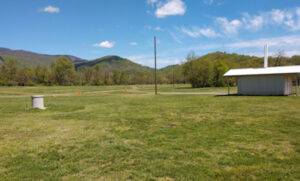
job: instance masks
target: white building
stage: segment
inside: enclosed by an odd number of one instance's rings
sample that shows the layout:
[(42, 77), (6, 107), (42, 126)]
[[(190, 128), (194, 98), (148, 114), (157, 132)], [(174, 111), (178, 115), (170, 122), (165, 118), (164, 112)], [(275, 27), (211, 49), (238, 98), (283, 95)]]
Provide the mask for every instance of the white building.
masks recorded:
[[(300, 66), (288, 66), (272, 67), (268, 67), (268, 48), (266, 44), (265, 49), (265, 57), (264, 68), (252, 68), (236, 69), (232, 69), (225, 73), (223, 77), (236, 77), (238, 85), (238, 95), (259, 95), (263, 96), (276, 95), (292, 95), (293, 79), (296, 78), (296, 85), (298, 85), (298, 75), (300, 75)], [(296, 86), (296, 93), (298, 96), (298, 86)]]

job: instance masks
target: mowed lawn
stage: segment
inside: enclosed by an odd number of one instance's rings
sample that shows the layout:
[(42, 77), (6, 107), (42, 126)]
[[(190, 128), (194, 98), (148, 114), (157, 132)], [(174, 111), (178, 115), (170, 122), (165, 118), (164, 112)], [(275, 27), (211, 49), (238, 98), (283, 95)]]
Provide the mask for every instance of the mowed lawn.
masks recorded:
[[(300, 97), (291, 96), (275, 97), (218, 96), (210, 95), (153, 95), (153, 88), (147, 85), (142, 92), (142, 86), (127, 86), (127, 94), (124, 86), (108, 86), (104, 87), (0, 87), (0, 180), (178, 180), (300, 180)], [(228, 88), (204, 89), (192, 89), (182, 85), (174, 89), (170, 86), (159, 86), (161, 92), (195, 92), (199, 91), (226, 92)], [(31, 94), (54, 94), (45, 98), (46, 111), (31, 110)], [(79, 97), (78, 90), (82, 90), (83, 94)], [(57, 94), (66, 94), (61, 96)]]

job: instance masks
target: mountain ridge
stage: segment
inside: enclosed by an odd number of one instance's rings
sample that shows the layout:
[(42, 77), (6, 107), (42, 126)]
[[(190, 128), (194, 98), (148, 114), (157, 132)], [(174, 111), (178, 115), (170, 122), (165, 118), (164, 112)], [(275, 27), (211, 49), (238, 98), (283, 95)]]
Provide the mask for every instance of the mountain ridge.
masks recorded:
[(13, 50), (8, 48), (0, 47), (0, 56), (4, 58), (3, 59), (13, 58), (18, 60), (18, 64), (22, 66), (29, 67), (33, 67), (38, 65), (45, 66), (49, 66), (51, 63), (51, 61), (59, 57), (60, 56), (65, 56), (75, 63), (86, 61), (87, 60), (71, 55), (53, 55), (36, 53), (31, 51), (21, 50)]
[(134, 62), (128, 59), (115, 55), (109, 55), (103, 57), (92, 60), (79, 63), (76, 63), (75, 65), (75, 69), (77, 70), (81, 68), (79, 67), (87, 67), (85, 66), (91, 67), (96, 65), (99, 64), (102, 68), (111, 72), (115, 71), (124, 72), (128, 74), (140, 74), (144, 72), (148, 72), (149, 73), (153, 72), (153, 68), (148, 67)]

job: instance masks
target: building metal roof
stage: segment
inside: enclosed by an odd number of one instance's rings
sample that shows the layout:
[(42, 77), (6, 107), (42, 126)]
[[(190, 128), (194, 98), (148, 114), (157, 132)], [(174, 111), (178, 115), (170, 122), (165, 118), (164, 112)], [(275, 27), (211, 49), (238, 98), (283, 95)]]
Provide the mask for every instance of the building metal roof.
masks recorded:
[(223, 75), (226, 77), (235, 77), (240, 76), (259, 75), (265, 75), (284, 74), (300, 74), (300, 65), (296, 65), (298, 66), (283, 66), (275, 67), (257, 68), (251, 68), (235, 69), (231, 69)]

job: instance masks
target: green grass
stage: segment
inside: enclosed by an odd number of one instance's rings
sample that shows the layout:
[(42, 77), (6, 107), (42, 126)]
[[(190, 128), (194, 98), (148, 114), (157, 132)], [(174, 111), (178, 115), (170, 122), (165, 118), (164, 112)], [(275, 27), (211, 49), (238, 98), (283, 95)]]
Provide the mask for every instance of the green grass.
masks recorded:
[[(287, 97), (261, 97), (197, 95), (152, 95), (153, 87), (149, 86), (109, 86), (101, 87), (0, 87), (0, 93), (11, 92), (29, 97), (9, 98), (0, 97), (0, 180), (299, 180), (300, 174), (300, 97), (291, 96)], [(47, 110), (43, 111), (30, 109), (30, 94), (59, 94), (74, 93), (74, 96), (65, 96), (45, 97), (45, 104)], [(201, 91), (226, 92), (227, 88), (191, 89), (183, 85), (177, 85), (176, 90), (169, 86), (159, 86), (161, 92), (182, 92)], [(76, 94), (79, 89), (83, 91), (82, 97)], [(145, 92), (141, 91), (141, 87), (145, 87)], [(123, 90), (128, 89), (127, 93)]]

